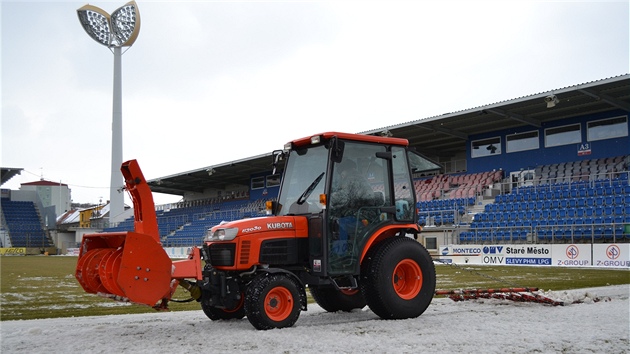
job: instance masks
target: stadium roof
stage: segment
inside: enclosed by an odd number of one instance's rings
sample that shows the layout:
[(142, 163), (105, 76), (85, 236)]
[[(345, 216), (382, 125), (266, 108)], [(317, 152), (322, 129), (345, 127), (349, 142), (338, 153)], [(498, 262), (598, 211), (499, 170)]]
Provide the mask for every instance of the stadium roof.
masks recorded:
[(230, 185), (244, 185), (249, 186), (251, 175), (261, 173), (269, 173), (272, 169), (272, 152), (248, 158), (200, 168), (198, 169), (150, 180), (147, 181), (152, 191), (154, 192), (178, 195), (183, 195), (187, 192), (192, 192), (201, 193), (206, 189), (211, 188), (224, 189)]
[(10, 168), (2, 167), (1, 170), (1, 178), (0, 185), (2, 185), (8, 181), (16, 175), (20, 174), (23, 170), (23, 168)]
[[(550, 122), (567, 118), (604, 112), (619, 109), (630, 111), (630, 74), (549, 91), (456, 112), (431, 117), (363, 132), (363, 134), (378, 134), (387, 131), (394, 136), (407, 138), (418, 151), (428, 156), (447, 157), (466, 150), (466, 143), (470, 136), (500, 130), (504, 130), (527, 126), (539, 128)], [(548, 108), (545, 98), (554, 94), (559, 101), (554, 107)]]
[[(550, 122), (572, 117), (595, 114), (620, 109), (630, 112), (630, 73), (614, 77), (553, 90), (473, 108), (366, 131), (359, 133), (375, 135), (385, 134), (409, 139), (410, 143), (417, 151), (434, 160), (460, 155), (466, 151), (466, 144), (470, 136), (500, 130), (514, 129), (526, 126), (539, 128)], [(152, 191), (183, 196), (187, 192), (201, 193), (208, 188), (223, 189), (232, 184), (249, 185), (251, 175), (271, 171), (272, 156), (270, 152), (265, 154), (159, 178), (148, 181)], [(558, 101), (553, 107), (548, 108), (546, 97), (555, 95)]]

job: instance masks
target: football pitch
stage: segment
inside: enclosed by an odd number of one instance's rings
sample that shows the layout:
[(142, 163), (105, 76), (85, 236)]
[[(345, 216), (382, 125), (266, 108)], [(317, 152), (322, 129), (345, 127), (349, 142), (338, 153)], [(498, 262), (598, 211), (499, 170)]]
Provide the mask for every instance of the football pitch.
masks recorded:
[[(0, 258), (0, 321), (12, 320), (104, 315), (156, 312), (155, 310), (146, 306), (117, 302), (92, 294), (85, 293), (74, 277), (77, 257), (59, 256), (5, 256)], [(563, 290), (625, 284), (630, 284), (630, 271), (618, 269), (570, 268), (556, 267), (449, 265), (436, 264), (437, 289), (528, 287), (534, 287), (544, 290)], [(196, 301), (185, 303), (170, 302), (171, 311), (200, 310), (200, 305)], [(179, 287), (174, 299), (188, 299), (188, 294)]]

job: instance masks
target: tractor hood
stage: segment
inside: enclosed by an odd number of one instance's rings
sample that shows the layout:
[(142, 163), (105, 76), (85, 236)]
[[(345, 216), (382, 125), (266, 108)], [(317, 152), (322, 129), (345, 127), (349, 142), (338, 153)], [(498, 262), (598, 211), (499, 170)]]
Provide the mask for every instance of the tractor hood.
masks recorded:
[(270, 217), (261, 217), (245, 219), (227, 222), (222, 223), (209, 229), (204, 239), (205, 242), (227, 241), (235, 239), (237, 237), (250, 235), (256, 233), (279, 232), (291, 234), (294, 236), (307, 236), (307, 221), (305, 216), (272, 216)]

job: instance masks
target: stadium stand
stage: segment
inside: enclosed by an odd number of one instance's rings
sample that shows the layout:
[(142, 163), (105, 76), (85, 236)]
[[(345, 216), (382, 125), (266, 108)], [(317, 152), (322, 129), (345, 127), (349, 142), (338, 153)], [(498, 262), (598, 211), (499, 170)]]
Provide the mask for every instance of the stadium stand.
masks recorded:
[(536, 179), (532, 185), (517, 187), (509, 193), (497, 195), (493, 203), (485, 204), (483, 211), (476, 214), (469, 230), (460, 231), (459, 240), (464, 243), (508, 243), (531, 242), (551, 243), (578, 242), (618, 242), (630, 239), (630, 231), (626, 227), (630, 222), (629, 156), (619, 156), (612, 158), (598, 159), (541, 166), (535, 167), (542, 177)]
[(1, 198), (2, 216), (2, 224), (5, 232), (9, 237), (5, 239), (11, 244), (2, 247), (48, 247), (52, 246), (52, 242), (42, 226), (40, 215), (34, 203), (29, 201), (12, 201), (7, 198)]
[[(211, 198), (187, 203), (178, 203), (175, 208), (156, 211), (159, 233), (164, 245), (170, 247), (197, 245), (201, 243), (206, 231), (213, 226), (223, 222), (262, 215), (264, 202), (262, 199), (253, 201), (228, 198)], [(132, 231), (134, 227), (134, 219), (130, 217), (114, 227), (106, 228), (103, 232), (122, 231)]]
[[(616, 242), (630, 240), (630, 235), (625, 233), (625, 224), (630, 223), (630, 187), (628, 183), (628, 156), (615, 157), (537, 166), (531, 185), (508, 188), (510, 181), (501, 170), (467, 174), (444, 174), (413, 180), (417, 197), (418, 223), (423, 226), (459, 227), (459, 243), (515, 243), (534, 242), (547, 243), (570, 242)], [(262, 215), (264, 199), (252, 201), (246, 199), (212, 198), (177, 204), (175, 208), (157, 211), (158, 223), (161, 238), (166, 246), (186, 246), (200, 243), (207, 229), (221, 222)], [(103, 231), (133, 231), (133, 218), (129, 218), (113, 228), (108, 228)], [(483, 203), (490, 189), (506, 192), (498, 194), (490, 203)], [(466, 216), (473, 214), (475, 219), (468, 224)], [(484, 206), (478, 213), (474, 210), (479, 204)]]

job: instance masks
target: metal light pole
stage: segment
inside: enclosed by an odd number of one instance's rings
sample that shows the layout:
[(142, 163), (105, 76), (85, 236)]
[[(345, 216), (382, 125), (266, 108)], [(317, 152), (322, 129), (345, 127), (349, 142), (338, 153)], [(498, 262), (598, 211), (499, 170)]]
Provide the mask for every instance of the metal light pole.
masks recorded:
[(136, 41), (140, 28), (140, 17), (136, 1), (131, 1), (116, 10), (110, 15), (100, 8), (90, 5), (86, 5), (77, 10), (78, 17), (86, 33), (94, 40), (110, 49), (114, 55), (113, 94), (112, 127), (112, 145), (110, 189), (110, 204), (109, 219), (110, 223), (120, 221), (124, 212), (124, 195), (120, 190), (125, 185), (120, 172), (122, 161), (122, 67), (122, 47), (129, 47)]

